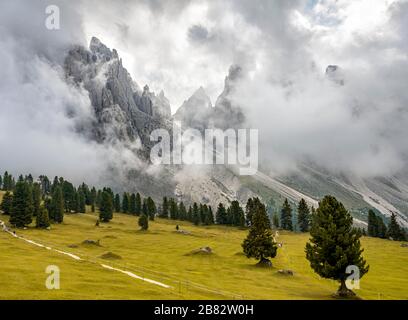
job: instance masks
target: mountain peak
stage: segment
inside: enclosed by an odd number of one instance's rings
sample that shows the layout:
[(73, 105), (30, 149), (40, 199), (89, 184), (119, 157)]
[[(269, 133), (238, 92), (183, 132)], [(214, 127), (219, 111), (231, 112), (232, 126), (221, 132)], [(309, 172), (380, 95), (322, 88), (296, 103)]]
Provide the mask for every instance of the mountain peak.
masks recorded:
[(116, 50), (115, 49), (111, 50), (96, 37), (92, 37), (89, 47), (90, 51), (95, 55), (100, 58), (103, 58), (108, 61), (113, 58), (118, 58), (118, 55)]
[(211, 103), (210, 99), (205, 90), (201, 85), (193, 94), (190, 98), (190, 99), (194, 98), (194, 99), (203, 101)]

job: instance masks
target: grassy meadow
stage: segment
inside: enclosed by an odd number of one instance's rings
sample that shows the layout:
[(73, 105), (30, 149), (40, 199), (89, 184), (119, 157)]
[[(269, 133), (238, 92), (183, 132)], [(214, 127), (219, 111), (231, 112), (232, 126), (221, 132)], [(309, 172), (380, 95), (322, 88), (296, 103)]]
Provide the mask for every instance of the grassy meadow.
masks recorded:
[[(308, 234), (281, 232), (277, 240), (283, 244), (273, 262), (273, 269), (256, 268), (256, 260), (248, 259), (242, 254), (241, 244), (248, 230), (220, 226), (198, 227), (186, 222), (159, 219), (149, 224), (149, 231), (138, 231), (137, 217), (116, 213), (111, 223), (96, 225), (96, 213), (66, 215), (62, 224), (52, 226), (52, 230), (38, 230), (33, 227), (25, 230), (16, 230), (17, 234), (53, 248), (79, 255), (83, 260), (78, 261), (60, 253), (35, 246), (0, 230), (0, 299), (331, 299), (338, 286), (336, 282), (321, 278), (312, 271), (305, 257), (304, 248), (309, 236)], [(360, 281), (360, 290), (354, 290), (362, 299), (408, 299), (408, 247), (402, 247), (400, 242), (363, 237), (364, 255), (370, 266), (370, 271)], [(61, 290), (49, 290), (44, 286), (47, 275), (44, 271), (48, 265), (57, 265), (61, 271)], [(102, 268), (101, 263), (171, 286), (166, 288), (134, 278), (120, 272)], [(194, 250), (206, 246), (212, 247), (213, 254), (192, 254)], [(295, 276), (278, 274), (278, 269), (292, 269)], [(100, 240), (99, 244), (83, 244), (84, 240)], [(189, 234), (175, 231), (176, 223)], [(7, 222), (8, 217), (0, 215), (0, 219)]]

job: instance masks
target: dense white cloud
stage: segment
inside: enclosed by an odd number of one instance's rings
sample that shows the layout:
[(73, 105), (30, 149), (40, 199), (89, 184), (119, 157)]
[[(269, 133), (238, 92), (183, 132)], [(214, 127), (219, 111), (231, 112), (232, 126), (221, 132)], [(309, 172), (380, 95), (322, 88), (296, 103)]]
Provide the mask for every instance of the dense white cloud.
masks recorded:
[[(15, 168), (31, 169), (16, 146), (26, 140), (32, 147), (32, 153), (43, 145), (36, 155), (38, 168), (47, 167), (47, 159), (56, 164), (55, 171), (75, 162), (75, 169), (83, 167), (84, 159), (90, 156), (97, 169), (100, 165), (98, 161), (105, 151), (82, 140), (71, 130), (77, 123), (65, 113), (67, 107), (74, 108), (78, 118), (93, 117), (87, 96), (65, 84), (57, 67), (63, 60), (66, 47), (73, 43), (85, 44), (95, 35), (109, 46), (117, 49), (133, 78), (141, 85), (146, 83), (156, 91), (163, 89), (170, 100), (174, 112), (198, 87), (203, 86), (214, 100), (222, 90), (224, 78), (230, 65), (236, 63), (244, 67), (246, 74), (234, 99), (246, 110), (251, 127), (259, 128), (263, 155), (278, 173), (294, 167), (299, 159), (308, 158), (334, 170), (350, 170), (363, 175), (392, 174), (406, 166), (408, 123), (407, 115), (408, 95), (405, 84), (408, 77), (407, 46), (408, 1), (402, 0), (360, 0), (277, 1), (261, 0), (254, 1), (236, 0), (167, 1), (161, 0), (118, 1), (98, 0), (53, 1), (61, 10), (61, 31), (49, 31), (44, 27), (46, 0), (34, 1), (1, 1), (0, 8), (0, 52), (2, 64), (0, 83), (1, 113), (0, 150), (10, 150), (8, 157), (2, 152), (0, 165), (10, 167), (17, 157)], [(345, 86), (335, 85), (323, 75), (328, 64), (341, 65)], [(61, 154), (62, 146), (67, 150), (75, 150), (64, 158), (50, 156)]]

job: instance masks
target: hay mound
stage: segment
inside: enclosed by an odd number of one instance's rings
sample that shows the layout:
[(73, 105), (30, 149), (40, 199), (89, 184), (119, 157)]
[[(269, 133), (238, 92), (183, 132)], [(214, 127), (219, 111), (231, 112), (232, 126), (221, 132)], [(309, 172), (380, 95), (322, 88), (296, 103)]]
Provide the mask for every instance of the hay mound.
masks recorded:
[(210, 247), (206, 246), (207, 247), (202, 247), (198, 249), (194, 250), (187, 254), (188, 255), (212, 255), (213, 253), (213, 251)]
[(107, 235), (103, 237), (106, 239), (117, 239), (117, 237), (112, 235)]
[(278, 273), (285, 275), (288, 275), (293, 276), (294, 274), (295, 273), (291, 270), (281, 269), (283, 270), (278, 270)]
[(121, 256), (111, 252), (107, 252), (100, 256), (100, 258), (110, 260), (118, 260), (123, 258)]
[(94, 241), (96, 240), (92, 240), (88, 239), (86, 240), (85, 240), (81, 243), (84, 245), (97, 246), (101, 246), (100, 244), (100, 240)]
[(190, 231), (182, 230), (177, 230), (176, 232), (180, 234), (187, 235), (191, 235), (191, 232)]

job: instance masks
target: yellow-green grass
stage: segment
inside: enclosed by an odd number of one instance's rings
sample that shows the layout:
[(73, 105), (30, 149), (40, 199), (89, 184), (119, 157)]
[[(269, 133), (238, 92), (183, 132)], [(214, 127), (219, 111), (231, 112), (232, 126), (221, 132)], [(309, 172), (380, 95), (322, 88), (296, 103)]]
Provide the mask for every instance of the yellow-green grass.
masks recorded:
[[(305, 257), (304, 248), (310, 235), (306, 234), (280, 232), (278, 240), (284, 244), (274, 259), (272, 269), (257, 268), (255, 260), (246, 258), (242, 253), (241, 243), (247, 234), (246, 230), (219, 226), (197, 227), (188, 223), (158, 219), (150, 224), (148, 232), (139, 232), (136, 217), (115, 213), (112, 222), (95, 227), (96, 215), (90, 213), (66, 215), (62, 225), (53, 225), (50, 231), (32, 228), (17, 230), (17, 234), (55, 248), (82, 256), (86, 261), (77, 261), (66, 256), (37, 247), (0, 231), (0, 299), (103, 299), (242, 299), (329, 299), (338, 286), (336, 282), (321, 278), (312, 271)], [(370, 272), (362, 278), (357, 294), (364, 299), (408, 299), (408, 249), (396, 242), (365, 237), (361, 240), (365, 249), (364, 254), (370, 266)], [(45, 267), (51, 264), (59, 266), (61, 270), (61, 290), (49, 290), (45, 288)], [(118, 272), (102, 269), (100, 262), (173, 286), (168, 289), (138, 280)], [(205, 246), (211, 247), (215, 253), (209, 255), (189, 255), (193, 250)], [(123, 258), (119, 260), (104, 260), (98, 257), (107, 252), (111, 252)], [(85, 239), (100, 240), (101, 246), (81, 244)], [(295, 276), (285, 276), (278, 273), (278, 269), (292, 269)], [(190, 235), (175, 232), (177, 222), (181, 229), (190, 231)], [(8, 218), (1, 216), (2, 221)]]

